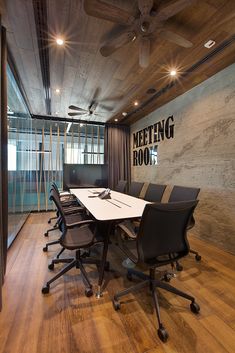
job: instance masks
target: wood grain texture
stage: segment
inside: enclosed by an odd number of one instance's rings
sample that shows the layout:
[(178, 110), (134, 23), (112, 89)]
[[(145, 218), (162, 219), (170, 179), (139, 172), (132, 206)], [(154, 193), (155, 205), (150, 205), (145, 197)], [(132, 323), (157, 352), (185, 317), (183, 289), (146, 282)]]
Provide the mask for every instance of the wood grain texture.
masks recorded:
[[(145, 290), (133, 295), (122, 298), (122, 306), (120, 312), (115, 312), (112, 306), (111, 299), (115, 292), (131, 285), (125, 277), (125, 269), (121, 267), (122, 256), (114, 244), (110, 246), (109, 259), (111, 263), (111, 271), (106, 274), (106, 286), (103, 298), (98, 301), (95, 297), (87, 298), (84, 294), (84, 288), (78, 270), (74, 269), (52, 286), (50, 294), (46, 296), (41, 295), (41, 288), (44, 281), (52, 275), (47, 269), (48, 260), (57, 252), (58, 247), (51, 247), (47, 254), (42, 252), (42, 248), (46, 241), (43, 234), (47, 227), (47, 220), (52, 213), (31, 214), (18, 237), (9, 251), (7, 274), (3, 292), (3, 310), (0, 316), (0, 353), (50, 353), (55, 351), (59, 353), (65, 352), (100, 353), (170, 353), (174, 352), (187, 353), (208, 352), (233, 353), (235, 349), (234, 321), (235, 313), (235, 257), (213, 246), (194, 237), (190, 237), (191, 246), (201, 253), (203, 260), (199, 263), (195, 262), (194, 257), (189, 256), (182, 261), (185, 270), (178, 274), (176, 279), (172, 280), (172, 284), (194, 295), (201, 307), (201, 313), (195, 317), (190, 311), (187, 302), (167, 292), (161, 291), (159, 296), (162, 316), (163, 321), (170, 335), (169, 341), (165, 344), (161, 343), (156, 334), (156, 320), (153, 308), (151, 295)], [(88, 269), (92, 283), (96, 285), (98, 276), (94, 267), (90, 265)], [(51, 238), (55, 238), (59, 235), (54, 234)]]
[[(211, 52), (202, 45), (210, 39), (216, 40), (216, 45), (211, 50), (217, 47), (230, 37), (235, 34), (234, 24), (235, 20), (235, 0), (203, 0), (197, 1), (166, 21), (164, 25), (164, 29), (178, 34), (193, 43), (193, 48), (182, 48), (156, 35), (151, 41), (150, 65), (144, 69), (140, 67), (138, 61), (139, 53), (139, 39), (124, 46), (107, 58), (101, 56), (99, 50), (111, 37), (120, 31), (120, 26), (104, 19), (89, 16), (85, 13), (82, 0), (47, 0), (47, 6), (49, 37), (49, 43), (52, 115), (58, 112), (61, 117), (68, 117), (68, 106), (73, 103), (87, 110), (96, 88), (99, 88), (98, 102), (106, 98), (110, 98), (119, 95), (123, 97), (118, 101), (111, 101), (112, 112), (107, 111), (104, 115), (95, 117), (99, 121), (112, 121), (115, 117), (129, 125), (139, 119), (183, 93), (234, 62), (235, 48), (235, 42), (207, 61), (185, 79), (179, 78), (179, 84), (145, 107), (123, 120), (121, 113), (125, 111), (131, 113), (135, 108), (132, 103), (137, 100), (142, 104), (149, 99), (150, 95), (146, 93), (148, 89), (154, 87), (158, 92), (170, 82), (169, 75), (169, 69), (176, 66), (181, 74)], [(44, 98), (32, 1), (8, 0), (3, 0), (4, 5), (3, 20), (8, 32), (8, 44), (16, 63), (31, 106), (31, 112), (35, 114), (45, 114), (46, 110)], [(109, 0), (105, 1), (137, 16), (138, 10), (137, 1), (129, 0)], [(66, 42), (65, 47), (58, 47), (55, 43), (55, 36), (63, 36)], [(161, 6), (163, 2), (159, 0), (154, 0), (155, 7)], [(60, 88), (61, 93), (56, 95), (55, 88)], [(96, 111), (103, 111), (98, 103)]]

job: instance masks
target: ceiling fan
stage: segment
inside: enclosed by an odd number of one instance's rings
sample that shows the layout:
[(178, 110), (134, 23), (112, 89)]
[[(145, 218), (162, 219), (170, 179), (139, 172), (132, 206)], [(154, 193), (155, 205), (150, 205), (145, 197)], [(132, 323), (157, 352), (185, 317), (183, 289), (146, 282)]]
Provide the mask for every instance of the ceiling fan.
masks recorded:
[[(123, 97), (122, 95), (117, 96), (108, 98), (101, 99), (99, 98), (100, 92), (101, 91), (100, 87), (97, 87), (94, 93), (90, 103), (87, 109), (85, 109), (75, 105), (71, 105), (70, 104), (69, 109), (77, 111), (75, 112), (69, 112), (68, 115), (71, 116), (77, 116), (81, 115), (85, 116), (98, 115), (106, 114), (113, 111), (113, 108), (103, 103), (108, 102), (120, 101)], [(96, 111), (97, 106), (106, 111)]]
[(171, 31), (164, 29), (164, 24), (166, 20), (173, 16), (192, 4), (196, 0), (177, 0), (161, 1), (157, 7), (154, 0), (138, 0), (138, 15), (136, 16), (123, 9), (116, 6), (100, 0), (84, 0), (84, 10), (88, 15), (108, 20), (123, 26), (119, 31), (119, 33), (112, 37), (105, 45), (100, 48), (101, 55), (105, 57), (109, 56), (114, 52), (125, 45), (136, 40), (138, 36), (140, 40), (139, 51), (139, 63), (141, 67), (145, 68), (149, 65), (150, 49), (150, 45), (151, 41), (155, 36), (159, 36), (182, 47), (187, 48), (191, 47), (193, 44), (181, 36)]

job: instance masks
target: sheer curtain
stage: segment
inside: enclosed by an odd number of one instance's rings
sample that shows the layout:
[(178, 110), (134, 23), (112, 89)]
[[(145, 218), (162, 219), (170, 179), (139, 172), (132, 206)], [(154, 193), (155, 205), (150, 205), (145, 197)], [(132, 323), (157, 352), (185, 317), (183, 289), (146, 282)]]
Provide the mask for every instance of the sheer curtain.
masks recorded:
[(7, 188), (8, 173), (7, 168), (7, 91), (6, 68), (6, 32), (5, 28), (1, 26), (1, 16), (0, 19), (0, 26), (1, 30), (0, 37), (0, 99), (0, 113), (1, 117), (0, 122), (0, 311), (2, 307), (2, 286), (6, 269), (7, 245), (7, 240), (8, 214), (8, 210), (7, 201), (8, 197)]
[(105, 160), (108, 165), (108, 174), (109, 186), (112, 190), (115, 187), (119, 180), (127, 180), (129, 184), (130, 176), (130, 132), (129, 127), (117, 125), (107, 125), (105, 129)]

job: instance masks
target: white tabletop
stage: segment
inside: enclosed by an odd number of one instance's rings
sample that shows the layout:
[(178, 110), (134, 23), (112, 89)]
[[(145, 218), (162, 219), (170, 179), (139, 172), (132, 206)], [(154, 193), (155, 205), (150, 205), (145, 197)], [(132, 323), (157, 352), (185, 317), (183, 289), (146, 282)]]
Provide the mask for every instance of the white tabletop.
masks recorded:
[(102, 221), (113, 220), (119, 220), (124, 219), (141, 217), (146, 204), (150, 203), (144, 200), (111, 190), (111, 199), (105, 200), (98, 197), (88, 197), (91, 196), (96, 196), (95, 192), (100, 192), (106, 189), (102, 188), (89, 189), (70, 189), (70, 192), (75, 195), (81, 204), (93, 215), (95, 219)]

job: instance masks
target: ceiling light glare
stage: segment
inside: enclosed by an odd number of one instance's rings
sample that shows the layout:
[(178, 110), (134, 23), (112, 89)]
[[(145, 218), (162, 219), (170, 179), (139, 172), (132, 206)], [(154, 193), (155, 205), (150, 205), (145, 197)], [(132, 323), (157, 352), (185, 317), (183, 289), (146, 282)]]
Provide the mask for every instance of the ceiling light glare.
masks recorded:
[(58, 88), (54, 91), (58, 94), (60, 94), (60, 89)]
[(116, 118), (113, 120), (116, 122), (118, 122), (118, 119)]
[(136, 106), (138, 106), (139, 102), (138, 104), (138, 101), (135, 101), (134, 104)]
[(127, 112), (122, 112), (122, 116), (125, 116), (123, 117), (127, 116)]
[(84, 124), (82, 123), (80, 123), (80, 127), (83, 127)]
[(60, 46), (62, 46), (64, 44), (64, 40), (61, 38), (56, 38), (56, 43)]
[(170, 71), (170, 75), (172, 76), (176, 76), (177, 75), (177, 71), (174, 69)]

